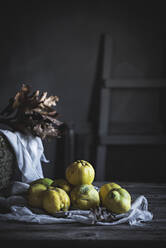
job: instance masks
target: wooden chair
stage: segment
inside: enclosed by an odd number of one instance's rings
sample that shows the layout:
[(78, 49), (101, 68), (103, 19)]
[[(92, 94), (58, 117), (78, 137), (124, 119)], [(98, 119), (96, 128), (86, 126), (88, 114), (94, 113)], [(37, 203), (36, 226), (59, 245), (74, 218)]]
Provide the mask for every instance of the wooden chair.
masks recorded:
[(101, 87), (99, 117), (98, 140), (99, 140), (97, 148), (96, 167), (96, 180), (101, 181), (105, 180), (105, 173), (106, 163), (107, 149), (109, 145), (115, 145), (113, 146), (122, 145), (162, 145), (166, 144), (166, 137), (163, 133), (155, 134), (145, 134), (147, 133), (140, 134), (136, 133), (130, 134), (125, 133), (123, 134), (110, 134), (109, 130), (110, 126), (109, 125), (110, 121), (111, 105), (111, 101), (112, 91), (115, 89), (143, 89), (147, 90), (149, 89), (153, 90), (166, 88), (166, 79), (156, 78), (144, 79), (146, 78), (138, 79), (137, 78), (121, 79), (111, 78), (110, 73), (111, 75), (112, 55), (112, 41), (110, 35), (105, 35), (104, 44), (103, 69), (102, 74), (103, 86)]

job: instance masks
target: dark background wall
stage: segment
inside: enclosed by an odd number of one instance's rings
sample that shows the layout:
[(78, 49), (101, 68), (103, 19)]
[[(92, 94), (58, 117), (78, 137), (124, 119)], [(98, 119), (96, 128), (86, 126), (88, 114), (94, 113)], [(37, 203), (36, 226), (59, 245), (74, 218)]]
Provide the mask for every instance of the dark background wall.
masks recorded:
[[(77, 139), (75, 158), (89, 159), (95, 167), (95, 147), (88, 144), (95, 144), (95, 140), (90, 139), (92, 119), (98, 121), (98, 95), (100, 68), (100, 52), (101, 38), (104, 33), (110, 33), (114, 43), (114, 76), (124, 77), (128, 76), (143, 77), (165, 77), (165, 20), (164, 5), (159, 1), (155, 3), (148, 1), (107, 1), (103, 0), (97, 1), (52, 1), (5, 1), (0, 8), (0, 105), (2, 109), (7, 103), (9, 98), (17, 92), (22, 82), (30, 84), (34, 90), (38, 89), (61, 97), (57, 107), (61, 119), (69, 125), (73, 123)], [(164, 180), (165, 167), (163, 159), (160, 160), (160, 147), (110, 147), (107, 170), (107, 179), (112, 180)], [(136, 100), (140, 95), (136, 92), (129, 92), (125, 95), (121, 92), (116, 92), (113, 99), (113, 106), (112, 121), (121, 121), (126, 122), (131, 121), (150, 120), (150, 122), (157, 122), (159, 118), (157, 107), (158, 99), (154, 92), (150, 95), (143, 94), (139, 105)], [(63, 176), (64, 168), (63, 139), (57, 144), (55, 140), (44, 143), (46, 156), (51, 161), (50, 165), (43, 165), (44, 172), (48, 177)], [(134, 102), (138, 108), (135, 112)]]

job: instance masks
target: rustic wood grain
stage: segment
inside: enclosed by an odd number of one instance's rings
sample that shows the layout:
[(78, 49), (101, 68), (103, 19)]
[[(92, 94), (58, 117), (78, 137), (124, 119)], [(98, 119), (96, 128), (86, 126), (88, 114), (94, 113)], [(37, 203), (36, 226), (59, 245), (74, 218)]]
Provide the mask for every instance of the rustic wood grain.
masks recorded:
[[(109, 247), (139, 247), (144, 245), (146, 247), (166, 247), (166, 184), (148, 183), (139, 183), (117, 182), (129, 191), (133, 200), (140, 195), (144, 195), (148, 199), (149, 205), (149, 210), (153, 213), (154, 217), (153, 220), (140, 227), (136, 226), (130, 226), (127, 224), (123, 224), (115, 226), (90, 226), (77, 223), (73, 224), (33, 224), (10, 222), (0, 222), (0, 239), (4, 241), (7, 244), (15, 244), (21, 247), (26, 245), (29, 247), (40, 243), (40, 247), (53, 246), (58, 245), (57, 247), (67, 246), (70, 244), (75, 244), (78, 246), (82, 245), (85, 247), (104, 247), (103, 244), (113, 244)], [(100, 183), (95, 182), (95, 186), (99, 186), (106, 182)]]

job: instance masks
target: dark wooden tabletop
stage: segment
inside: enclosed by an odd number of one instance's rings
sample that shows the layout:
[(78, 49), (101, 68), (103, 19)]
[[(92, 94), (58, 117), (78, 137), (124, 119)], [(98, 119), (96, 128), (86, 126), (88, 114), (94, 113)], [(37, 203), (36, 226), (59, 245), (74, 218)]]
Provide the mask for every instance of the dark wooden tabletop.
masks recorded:
[[(69, 224), (33, 224), (10, 222), (0, 222), (0, 239), (6, 242), (6, 244), (10, 243), (20, 245), (23, 247), (26, 243), (29, 247), (40, 243), (40, 247), (52, 246), (59, 245), (56, 247), (68, 246), (70, 243), (78, 246), (82, 245), (85, 247), (92, 247), (93, 243), (97, 247), (103, 247), (104, 243), (110, 244), (110, 247), (140, 247), (140, 245), (147, 245), (144, 247), (166, 247), (166, 184), (156, 183), (129, 183), (119, 182), (119, 184), (130, 192), (133, 200), (140, 195), (144, 195), (148, 199), (149, 205), (149, 210), (154, 214), (153, 220), (140, 227), (138, 226), (130, 226), (127, 224), (122, 224), (114, 226), (91, 226), (77, 223)], [(97, 182), (93, 184), (100, 186)]]

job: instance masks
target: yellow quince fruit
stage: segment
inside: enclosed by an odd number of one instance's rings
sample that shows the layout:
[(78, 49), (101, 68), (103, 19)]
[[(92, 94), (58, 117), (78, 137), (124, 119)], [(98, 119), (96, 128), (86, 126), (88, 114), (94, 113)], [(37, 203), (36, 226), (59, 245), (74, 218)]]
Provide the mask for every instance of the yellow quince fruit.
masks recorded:
[(96, 189), (95, 189), (93, 185), (85, 184), (81, 185), (76, 186), (73, 190), (72, 190), (70, 195), (71, 197), (72, 206), (77, 209), (87, 210), (99, 206), (100, 202), (100, 199), (99, 194)]
[(34, 184), (38, 183), (42, 184), (46, 186), (50, 186), (53, 182), (53, 180), (49, 178), (41, 178), (39, 179), (38, 179), (30, 183), (30, 185), (34, 185)]
[(107, 209), (108, 210), (116, 214), (119, 214), (124, 213), (129, 211), (131, 207), (131, 196), (128, 191), (123, 188), (116, 188), (118, 189), (113, 189), (108, 192), (104, 200), (103, 204)]
[(60, 188), (64, 190), (68, 193), (71, 191), (72, 187), (67, 180), (63, 179), (55, 179), (51, 185), (51, 186)]
[(32, 185), (29, 187), (27, 196), (28, 204), (33, 207), (42, 208), (42, 204), (43, 192), (47, 190), (47, 187), (46, 186), (42, 184), (37, 183), (33, 185)]
[(67, 211), (69, 209), (70, 205), (70, 199), (68, 195), (63, 189), (56, 187), (55, 188), (51, 186), (44, 192), (43, 197), (42, 205), (44, 210), (51, 214), (55, 214), (56, 212), (63, 211)]
[(116, 188), (121, 188), (121, 186), (113, 182), (109, 182), (111, 183), (107, 183), (103, 185), (102, 185), (99, 191), (99, 195), (102, 203), (103, 203), (106, 196), (109, 191)]
[(66, 178), (69, 183), (76, 186), (77, 185), (87, 184), (91, 184), (93, 182), (95, 175), (95, 171), (92, 165), (88, 162), (84, 160), (78, 160), (68, 166), (65, 173), (66, 173)]

